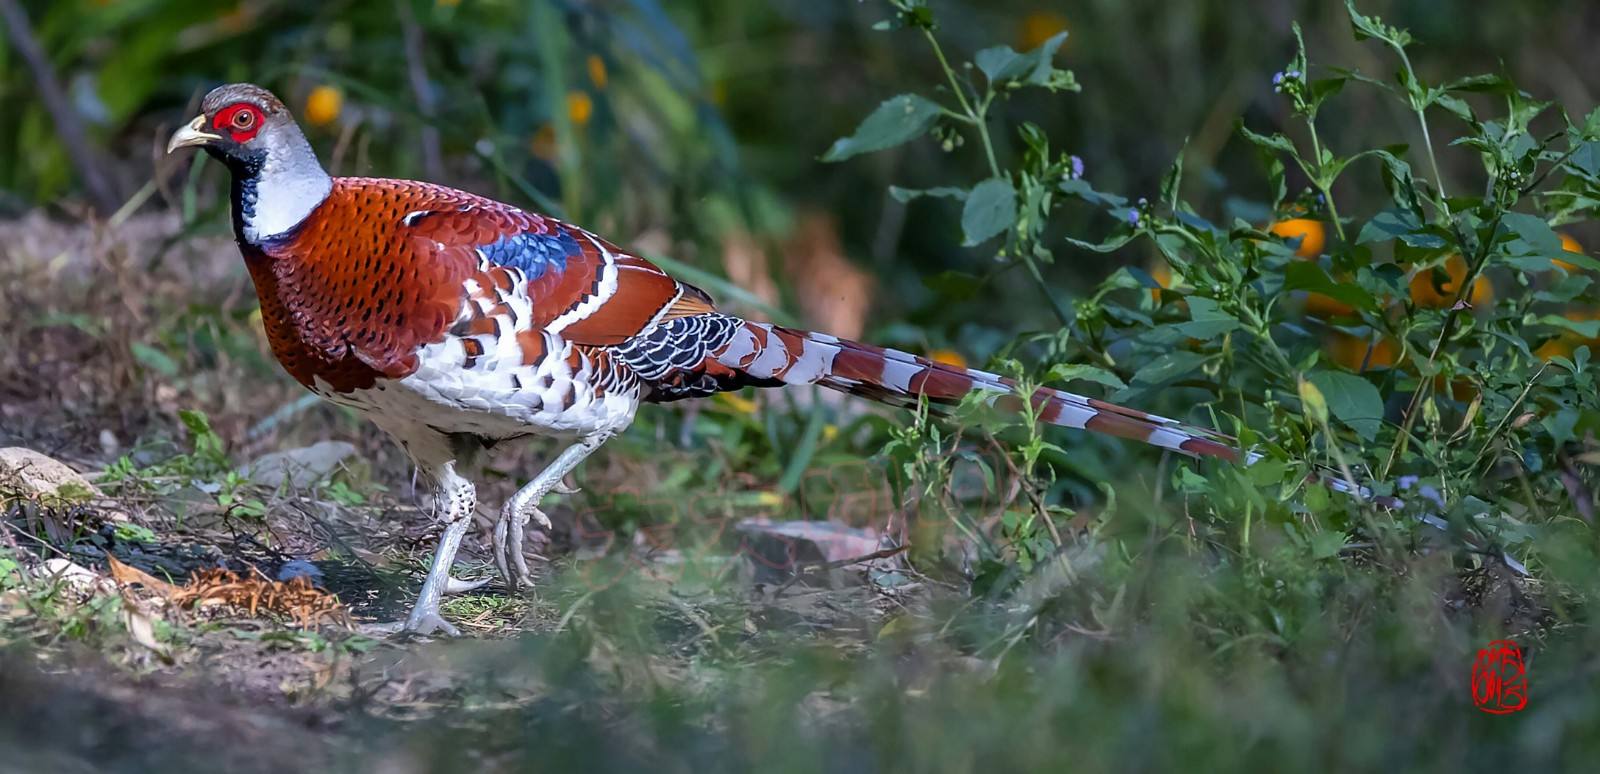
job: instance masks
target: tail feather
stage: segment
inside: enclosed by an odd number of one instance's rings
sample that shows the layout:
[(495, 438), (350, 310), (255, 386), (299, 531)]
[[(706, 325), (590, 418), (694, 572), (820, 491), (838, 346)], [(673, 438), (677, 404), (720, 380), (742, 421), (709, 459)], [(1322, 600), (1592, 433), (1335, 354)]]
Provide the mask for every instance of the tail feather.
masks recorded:
[[(739, 376), (738, 384), (815, 384), (897, 406), (915, 405), (923, 396), (934, 405), (953, 406), (974, 392), (994, 393), (990, 403), (1005, 411), (1023, 408), (1013, 380), (988, 372), (943, 364), (905, 352), (771, 324), (744, 321), (725, 344), (709, 353), (711, 360)], [(1244, 459), (1230, 437), (1213, 431), (1062, 390), (1039, 387), (1030, 398), (1040, 422), (1130, 439), (1196, 457), (1212, 457), (1232, 461)]]
[[(990, 403), (1000, 409), (1018, 410), (1022, 405), (1013, 380), (980, 370), (952, 366), (907, 353), (817, 333), (723, 316), (729, 323), (729, 334), (707, 345), (701, 366), (694, 371), (699, 385), (710, 391), (754, 385), (817, 384), (891, 405), (915, 406), (920, 398), (945, 407), (958, 403), (974, 392), (993, 393)], [(1040, 421), (1134, 440), (1194, 457), (1211, 457), (1249, 466), (1264, 458), (1260, 453), (1241, 451), (1231, 437), (1218, 432), (1062, 390), (1039, 388), (1029, 398)], [(1314, 466), (1307, 479), (1394, 511), (1405, 509), (1406, 503), (1398, 497), (1378, 494), (1333, 468)], [(1448, 525), (1425, 506), (1417, 518), (1442, 530)], [(1506, 565), (1525, 576), (1527, 570), (1507, 553), (1499, 552)], [(666, 399), (688, 396), (688, 392), (677, 392)]]

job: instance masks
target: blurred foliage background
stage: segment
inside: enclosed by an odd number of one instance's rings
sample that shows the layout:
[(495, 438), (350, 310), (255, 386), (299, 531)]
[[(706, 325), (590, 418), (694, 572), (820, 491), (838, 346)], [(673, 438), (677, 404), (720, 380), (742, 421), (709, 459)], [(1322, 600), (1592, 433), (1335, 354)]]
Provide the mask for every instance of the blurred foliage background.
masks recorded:
[[(819, 153), (887, 96), (939, 79), (936, 61), (920, 52), (881, 45), (870, 28), (885, 10), (862, 2), (453, 1), (200, 3), (162, 0), (59, 0), (21, 3), (88, 142), (69, 148), (14, 43), (0, 52), (0, 213), (88, 198), (68, 159), (75, 154), (91, 159), (118, 205), (155, 177), (168, 207), (219, 206), (220, 169), (198, 171), (203, 195), (179, 202), (186, 173), (160, 159), (160, 139), (218, 82), (249, 79), (277, 91), (302, 117), (320, 153), (335, 173), (430, 178), (555, 212), (615, 238), (732, 278), (770, 302), (849, 329), (870, 326), (884, 343), (952, 347), (979, 361), (1016, 329), (1047, 324), (1049, 317), (1016, 271), (963, 298), (942, 297), (922, 281), (948, 268), (982, 275), (987, 254), (963, 249), (947, 203), (900, 204), (886, 194), (887, 186), (930, 187), (974, 171), (979, 159), (921, 142), (849, 165), (823, 165)], [(1027, 118), (1080, 158), (1098, 189), (1150, 193), (1187, 137), (1188, 197), (1221, 211), (1266, 196), (1255, 154), (1232, 130), (1239, 115), (1260, 132), (1285, 123), (1286, 101), (1274, 98), (1270, 78), (1290, 49), (1289, 22), (1299, 19), (1319, 56), (1382, 78), (1391, 69), (1373, 49), (1354, 43), (1338, 2), (1095, 0), (1050, 3), (1005, 1), (941, 3), (942, 33), (956, 60), (997, 41), (1028, 49), (1061, 30), (1071, 33), (1057, 60), (1087, 86), (1080, 95), (1025, 94), (1003, 105), (1001, 119)], [(1423, 77), (1503, 69), (1524, 89), (1579, 109), (1593, 104), (1600, 54), (1590, 44), (1600, 10), (1583, 0), (1484, 5), (1463, 0), (1376, 2), (1373, 9), (1426, 41), (1414, 58)], [(1402, 107), (1365, 93), (1340, 101), (1326, 131), (1333, 147), (1368, 147), (1414, 129)], [(1078, 253), (1049, 271), (1052, 282), (1075, 289), (1140, 256)], [(1340, 193), (1359, 198), (1381, 190), (1375, 179), (1350, 180)], [(1057, 227), (1080, 236), (1096, 227), (1069, 217)], [(1470, 154), (1445, 150), (1445, 174)], [(1000, 133), (1001, 156), (1017, 153), (1012, 135)]]

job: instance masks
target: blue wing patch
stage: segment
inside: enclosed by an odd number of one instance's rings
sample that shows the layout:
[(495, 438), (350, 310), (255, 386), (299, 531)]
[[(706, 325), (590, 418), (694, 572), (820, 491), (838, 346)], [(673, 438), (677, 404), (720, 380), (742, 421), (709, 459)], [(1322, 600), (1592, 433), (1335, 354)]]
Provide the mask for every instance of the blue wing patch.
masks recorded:
[(520, 269), (530, 282), (536, 280), (552, 269), (557, 272), (565, 271), (568, 258), (579, 254), (581, 249), (579, 244), (566, 229), (558, 229), (557, 233), (536, 234), (532, 233), (521, 233), (508, 236), (478, 249), (491, 262), (501, 266)]

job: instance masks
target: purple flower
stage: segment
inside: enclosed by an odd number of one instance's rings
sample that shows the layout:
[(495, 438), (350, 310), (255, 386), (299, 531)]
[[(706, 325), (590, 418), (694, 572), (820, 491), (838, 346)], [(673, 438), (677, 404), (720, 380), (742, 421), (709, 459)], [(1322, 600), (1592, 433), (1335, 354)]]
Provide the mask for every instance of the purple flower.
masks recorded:
[(1127, 216), (1127, 220), (1130, 226), (1138, 227), (1140, 220), (1140, 213), (1134, 209), (1129, 209)]
[(1070, 170), (1070, 179), (1078, 179), (1082, 177), (1085, 170), (1085, 166), (1083, 160), (1075, 155), (1069, 156)]
[(1285, 77), (1285, 72), (1280, 71), (1275, 73), (1272, 79), (1274, 86), (1281, 86), (1282, 83)]

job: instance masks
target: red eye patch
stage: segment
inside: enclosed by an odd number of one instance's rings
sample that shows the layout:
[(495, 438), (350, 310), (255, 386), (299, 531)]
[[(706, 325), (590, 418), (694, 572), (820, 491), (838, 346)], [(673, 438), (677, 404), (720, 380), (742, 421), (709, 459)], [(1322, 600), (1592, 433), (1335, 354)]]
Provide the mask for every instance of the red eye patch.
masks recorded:
[(227, 135), (236, 143), (244, 143), (256, 136), (264, 121), (264, 116), (259, 108), (249, 103), (241, 102), (226, 107), (216, 113), (213, 123), (215, 129)]

